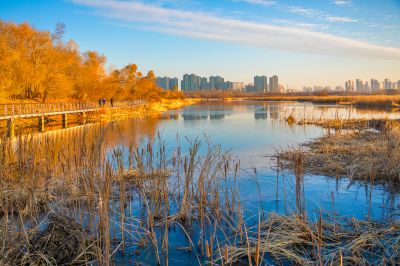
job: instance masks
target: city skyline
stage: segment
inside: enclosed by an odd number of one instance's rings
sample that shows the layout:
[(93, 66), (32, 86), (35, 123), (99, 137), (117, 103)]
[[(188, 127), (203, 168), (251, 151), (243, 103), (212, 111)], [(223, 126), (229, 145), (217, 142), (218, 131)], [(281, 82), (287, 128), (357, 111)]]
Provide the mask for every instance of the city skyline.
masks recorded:
[(382, 90), (391, 90), (400, 89), (400, 80), (387, 78), (381, 81), (374, 78), (367, 80), (356, 79), (354, 80), (350, 79), (343, 82), (343, 84), (338, 84), (334, 86), (326, 85), (321, 85), (303, 86), (300, 90), (287, 87), (280, 83), (277, 75), (273, 75), (269, 77), (266, 75), (257, 75), (253, 76), (253, 83), (246, 83), (242, 81), (230, 81), (218, 75), (214, 75), (209, 77), (203, 77), (193, 73), (191, 74), (184, 74), (180, 80), (178, 77), (157, 77), (156, 81), (158, 86), (166, 90), (177, 90), (189, 92), (192, 91), (221, 90), (225, 90), (249, 92), (253, 93), (266, 92), (307, 92), (330, 91), (363, 92), (372, 92)]
[(372, 77), (383, 81), (386, 77), (395, 81), (400, 70), (400, 2), (395, 0), (379, 1), (340, 1), (328, 0), (296, 3), (292, 1), (246, 0), (200, 1), (195, 0), (103, 1), (84, 0), (42, 1), (35, 2), (19, 0), (15, 1), (4, 0), (0, 12), (0, 18), (5, 21), (26, 22), (33, 24), (37, 29), (52, 31), (58, 21), (66, 24), (65, 40), (74, 39), (79, 43), (82, 51), (90, 49), (97, 50), (108, 58), (108, 67), (121, 67), (129, 63), (136, 63), (143, 71), (154, 70), (157, 76), (179, 76), (189, 65), (194, 72), (208, 77), (218, 73), (227, 80), (235, 80), (247, 83), (253, 82), (253, 73), (275, 73), (284, 79), (284, 85), (299, 90), (306, 84), (325, 84), (334, 88), (348, 78), (368, 80)]

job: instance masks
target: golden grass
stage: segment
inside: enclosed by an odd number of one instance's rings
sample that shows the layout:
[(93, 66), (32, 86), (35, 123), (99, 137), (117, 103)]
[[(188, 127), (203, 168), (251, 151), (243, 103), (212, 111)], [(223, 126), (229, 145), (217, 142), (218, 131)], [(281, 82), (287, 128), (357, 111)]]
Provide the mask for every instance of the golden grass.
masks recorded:
[(400, 108), (400, 94), (376, 94), (366, 95), (350, 94), (328, 95), (313, 95), (291, 94), (265, 94), (261, 93), (253, 94), (225, 91), (227, 92), (215, 91), (208, 92), (188, 93), (188, 97), (191, 97), (195, 99), (209, 100), (216, 99), (229, 101), (236, 100), (245, 100), (268, 101), (290, 101), (309, 102), (319, 104), (337, 104), (350, 105), (361, 108), (379, 108), (381, 109)]
[[(169, 233), (179, 231), (185, 238), (178, 248), (192, 253), (198, 264), (229, 264), (242, 259), (248, 264), (263, 266), (270, 257), (277, 264), (293, 264), (336, 263), (340, 260), (357, 264), (390, 262), (398, 259), (400, 238), (398, 223), (377, 224), (354, 221), (350, 224), (332, 223), (322, 218), (316, 223), (308, 222), (304, 216), (280, 216), (269, 214), (265, 219), (261, 210), (258, 214), (259, 220), (256, 225), (247, 224), (239, 194), (240, 165), (218, 146), (196, 140), (189, 142), (189, 152), (183, 153), (179, 144), (170, 152), (159, 135), (154, 141), (142, 140), (125, 149), (117, 148), (109, 150), (104, 145), (104, 131), (100, 128), (60, 142), (49, 138), (34, 138), (29, 135), (13, 139), (0, 139), (0, 202), (0, 264), (46, 264), (50, 265), (71, 264), (88, 264), (111, 265), (117, 253), (124, 256), (126, 248), (135, 249), (139, 253), (149, 249), (155, 264), (168, 264), (170, 248), (177, 248), (176, 243), (170, 242)], [(392, 140), (392, 134), (398, 135), (394, 128), (387, 131), (387, 137), (378, 143), (384, 148), (378, 150), (382, 158), (396, 159), (399, 151)], [(305, 155), (295, 160), (297, 182), (302, 182), (303, 164), (307, 170), (307, 159)], [(202, 155), (199, 148), (205, 144), (206, 152)], [(386, 150), (386, 158), (382, 155)]]
[(227, 265), (236, 262), (246, 262), (249, 257), (257, 258), (257, 253), (266, 254), (269, 259), (262, 264), (271, 265), (281, 264), (294, 265), (396, 265), (400, 258), (400, 246), (398, 242), (400, 238), (400, 223), (383, 224), (353, 220), (348, 220), (338, 217), (322, 217), (316, 222), (308, 221), (297, 215), (289, 216), (282, 216), (270, 213), (268, 218), (261, 225), (261, 233), (255, 230), (248, 233), (248, 237), (246, 243), (240, 246), (228, 246), (228, 252), (227, 259), (219, 258), (215, 262), (222, 261)]
[(347, 177), (351, 180), (365, 180), (369, 182), (380, 182), (396, 189), (400, 183), (400, 128), (398, 124), (389, 121), (382, 129), (382, 131), (372, 131), (367, 127), (362, 130), (340, 131), (336, 131), (336, 134), (330, 134), (305, 144), (303, 148), (295, 148), (280, 152), (278, 156), (286, 162), (286, 166), (292, 169), (296, 169), (295, 158), (302, 157), (302, 162), (306, 171), (310, 173), (338, 177)]
[(395, 108), (399, 107), (400, 103), (400, 95), (356, 95), (352, 96), (348, 95), (340, 96), (342, 95), (322, 96), (299, 96), (284, 95), (280, 96), (272, 96), (260, 97), (254, 98), (254, 100), (277, 101), (291, 101), (310, 102), (320, 104), (341, 104), (352, 105), (356, 107), (363, 108), (380, 108), (384, 109)]

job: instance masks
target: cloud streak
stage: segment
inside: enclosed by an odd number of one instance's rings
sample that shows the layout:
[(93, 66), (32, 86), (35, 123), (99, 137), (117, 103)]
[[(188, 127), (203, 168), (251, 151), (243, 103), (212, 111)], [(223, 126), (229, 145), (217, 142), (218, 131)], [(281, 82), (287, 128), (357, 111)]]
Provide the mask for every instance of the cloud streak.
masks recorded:
[(325, 18), (327, 19), (325, 20), (332, 22), (358, 22), (358, 20), (346, 17), (329, 16)]
[(241, 1), (246, 2), (252, 4), (260, 5), (268, 7), (272, 5), (276, 4), (276, 1), (270, 0), (243, 0)]
[(336, 0), (332, 2), (334, 3), (333, 4), (337, 5), (338, 6), (348, 6), (352, 4), (352, 1), (348, 0)]
[(339, 37), (333, 35), (289, 27), (281, 26), (276, 26), (265, 23), (257, 23), (234, 19), (226, 18), (208, 14), (160, 7), (139, 2), (132, 2), (112, 0), (94, 1), (96, 0), (73, 0), (74, 3), (93, 8), (98, 14), (131, 23), (135, 28), (140, 24), (146, 30), (151, 30), (168, 34), (235, 43), (259, 47), (309, 53), (348, 57), (361, 57), (387, 59), (400, 60), (400, 49), (375, 45), (347, 38)]

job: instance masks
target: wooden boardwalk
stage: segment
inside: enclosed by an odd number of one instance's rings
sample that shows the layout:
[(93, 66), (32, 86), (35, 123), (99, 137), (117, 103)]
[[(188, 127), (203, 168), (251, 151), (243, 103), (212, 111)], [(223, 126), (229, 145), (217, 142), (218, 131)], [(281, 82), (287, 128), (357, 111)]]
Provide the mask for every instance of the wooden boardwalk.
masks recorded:
[(25, 119), (38, 118), (38, 127), (40, 132), (44, 131), (45, 118), (48, 117), (62, 115), (62, 124), (63, 128), (67, 128), (68, 114), (75, 114), (82, 115), (84, 121), (85, 121), (86, 113), (96, 112), (107, 109), (111, 110), (129, 108), (147, 104), (141, 100), (136, 100), (134, 101), (128, 101), (114, 102), (113, 104), (107, 103), (103, 105), (91, 102), (60, 103), (30, 104), (0, 104), (0, 120), (7, 120), (7, 126), (8, 136), (14, 136), (14, 121), (17, 119)]

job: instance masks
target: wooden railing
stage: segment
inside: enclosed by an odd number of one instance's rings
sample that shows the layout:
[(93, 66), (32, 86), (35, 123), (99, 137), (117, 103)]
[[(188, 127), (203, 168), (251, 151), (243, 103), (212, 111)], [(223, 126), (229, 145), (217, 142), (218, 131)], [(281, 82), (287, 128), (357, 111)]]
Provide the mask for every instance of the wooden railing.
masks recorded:
[(65, 113), (84, 112), (99, 110), (105, 108), (120, 108), (141, 105), (145, 102), (141, 100), (135, 100), (133, 101), (116, 101), (112, 102), (108, 101), (104, 104), (93, 102), (79, 102), (65, 103), (61, 102), (55, 103), (38, 103), (4, 104), (0, 104), (0, 119), (16, 117), (32, 117), (40, 115), (52, 115)]

